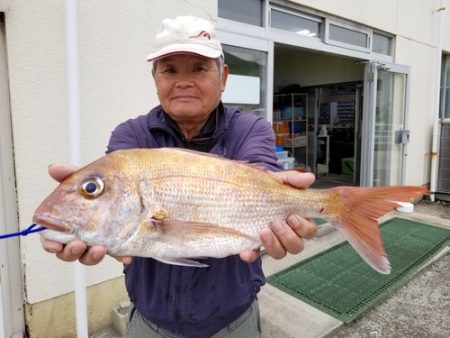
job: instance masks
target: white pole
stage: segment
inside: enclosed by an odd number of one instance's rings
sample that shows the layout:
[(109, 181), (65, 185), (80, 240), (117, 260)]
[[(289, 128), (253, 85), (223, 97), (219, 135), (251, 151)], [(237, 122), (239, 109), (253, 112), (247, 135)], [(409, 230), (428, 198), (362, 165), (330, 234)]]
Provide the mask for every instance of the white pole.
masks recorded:
[(5, 334), (5, 335), (7, 334), (5, 326), (3, 308), (3, 303), (2, 296), (3, 292), (1, 283), (1, 279), (0, 281), (0, 335)]
[(439, 104), (440, 97), (441, 75), (442, 53), (442, 44), (443, 22), (444, 11), (446, 10), (445, 5), (445, 0), (441, 0), (439, 8), (435, 11), (438, 16), (438, 29), (436, 55), (436, 73), (435, 104), (435, 118), (433, 128), (433, 132), (432, 147), (431, 156), (430, 199), (434, 202), (435, 198), (435, 194), (437, 186), (438, 154), (439, 138), (439, 114), (440, 102)]
[[(65, 7), (66, 29), (66, 49), (67, 71), (68, 100), (69, 110), (69, 132), (70, 154), (70, 163), (77, 165), (81, 165), (80, 135), (80, 117), (79, 72), (77, 26), (77, 0), (65, 0)], [(76, 312), (77, 334), (78, 338), (88, 338), (87, 312), (86, 297), (85, 267), (78, 261), (74, 263), (74, 281)]]

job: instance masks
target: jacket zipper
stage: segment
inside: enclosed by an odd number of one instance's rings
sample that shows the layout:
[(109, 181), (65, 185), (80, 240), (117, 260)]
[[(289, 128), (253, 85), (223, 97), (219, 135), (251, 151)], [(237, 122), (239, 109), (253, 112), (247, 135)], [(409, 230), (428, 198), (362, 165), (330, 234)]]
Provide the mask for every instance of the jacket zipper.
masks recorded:
[(175, 321), (177, 325), (178, 331), (180, 333), (182, 333), (182, 326), (180, 322), (181, 318), (181, 296), (182, 274), (182, 268), (180, 267), (175, 267), (176, 269), (175, 281), (174, 290), (174, 315)]

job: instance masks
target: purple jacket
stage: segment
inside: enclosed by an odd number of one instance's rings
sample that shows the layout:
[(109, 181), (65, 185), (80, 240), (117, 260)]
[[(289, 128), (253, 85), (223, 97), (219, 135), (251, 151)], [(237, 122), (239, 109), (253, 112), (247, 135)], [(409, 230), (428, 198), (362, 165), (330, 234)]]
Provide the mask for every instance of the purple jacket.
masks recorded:
[[(124, 268), (126, 286), (130, 299), (138, 311), (147, 319), (157, 325), (183, 336), (194, 337), (213, 334), (223, 328), (236, 319), (251, 305), (264, 282), (260, 258), (250, 264), (244, 262), (237, 255), (219, 259), (209, 258), (201, 261), (210, 266), (206, 268), (194, 268), (165, 264), (149, 258), (134, 257), (131, 264)], [(219, 113), (211, 152), (231, 159), (248, 161), (273, 171), (280, 171), (275, 154), (274, 135), (270, 124), (264, 119), (253, 115), (226, 108), (219, 104)], [(186, 146), (174, 130), (170, 126), (159, 105), (148, 113), (120, 124), (112, 133), (107, 152), (128, 148), (181, 147)]]

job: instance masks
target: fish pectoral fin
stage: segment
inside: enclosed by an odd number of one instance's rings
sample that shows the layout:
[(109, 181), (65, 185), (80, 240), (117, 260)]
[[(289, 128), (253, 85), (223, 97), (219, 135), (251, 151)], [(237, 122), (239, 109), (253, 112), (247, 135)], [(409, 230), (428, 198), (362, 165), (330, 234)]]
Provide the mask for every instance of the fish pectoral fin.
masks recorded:
[(140, 222), (138, 228), (140, 233), (147, 235), (156, 234), (161, 231), (161, 227), (165, 218), (166, 218), (168, 214), (163, 210), (158, 210), (160, 211), (153, 212), (151, 216), (152, 217), (147, 218), (143, 217)]
[(200, 267), (204, 268), (205, 267), (209, 267), (209, 265), (195, 261), (195, 260), (184, 258), (172, 258), (168, 259), (158, 258), (153, 258), (163, 263), (175, 265), (185, 266), (194, 267)]
[(259, 239), (240, 231), (220, 225), (210, 223), (194, 221), (166, 220), (162, 220), (159, 226), (159, 229), (163, 235), (172, 237), (182, 241), (188, 241), (197, 240), (203, 238), (226, 237), (234, 237), (245, 238), (259, 243)]
[(162, 210), (155, 211), (152, 216), (153, 221), (154, 220), (161, 221), (167, 218), (168, 218), (168, 212), (164, 210), (160, 209)]
[(156, 221), (150, 220), (145, 220), (141, 222), (138, 227), (140, 233), (149, 235), (152, 234), (156, 233), (157, 229)]

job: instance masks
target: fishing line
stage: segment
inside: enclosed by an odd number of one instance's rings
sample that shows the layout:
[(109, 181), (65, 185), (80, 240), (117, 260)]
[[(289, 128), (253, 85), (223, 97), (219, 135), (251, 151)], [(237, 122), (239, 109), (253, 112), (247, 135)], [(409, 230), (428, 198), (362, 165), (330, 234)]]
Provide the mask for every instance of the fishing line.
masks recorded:
[(4, 239), (12, 237), (25, 236), (26, 236), (29, 234), (42, 231), (47, 229), (46, 227), (42, 227), (34, 228), (38, 225), (36, 224), (32, 224), (27, 228), (21, 231), (13, 233), (2, 235), (0, 235), (0, 239)]

